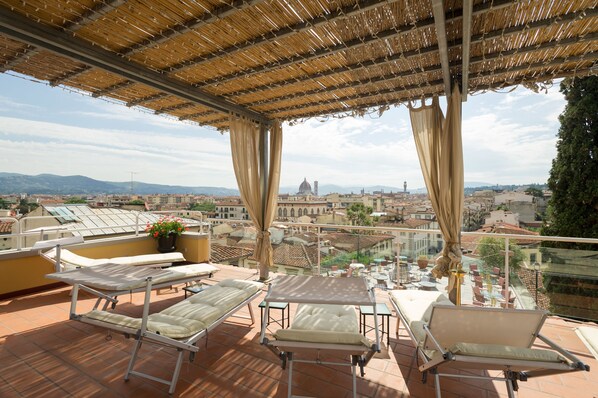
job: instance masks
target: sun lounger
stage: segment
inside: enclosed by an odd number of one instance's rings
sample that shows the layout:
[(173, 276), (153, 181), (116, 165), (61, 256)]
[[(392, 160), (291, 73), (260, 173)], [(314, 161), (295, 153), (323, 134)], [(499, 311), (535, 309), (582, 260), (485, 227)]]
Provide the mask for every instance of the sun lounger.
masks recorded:
[[(353, 396), (356, 397), (356, 366), (360, 367), (362, 377), (364, 373), (364, 368), (376, 352), (379, 352), (379, 330), (375, 324), (376, 342), (371, 342), (359, 332), (358, 318), (355, 309), (355, 305), (368, 305), (376, 308), (374, 295), (363, 278), (335, 278), (292, 276), (281, 276), (274, 280), (265, 299), (267, 313), (270, 302), (288, 302), (299, 303), (298, 309), (290, 328), (277, 330), (270, 338), (266, 336), (267, 321), (263, 321), (260, 342), (281, 359), (283, 370), (289, 364), (288, 383), (288, 396), (292, 397), (293, 362), (303, 362), (330, 365), (348, 365), (352, 367)], [(350, 363), (321, 361), (319, 355), (322, 352), (338, 353), (349, 356)], [(299, 354), (304, 355), (316, 352), (316, 359), (299, 359), (294, 355)], [(378, 318), (374, 316), (375, 323)]]
[[(221, 282), (165, 309), (158, 313), (149, 314), (150, 292), (152, 288), (152, 277), (146, 280), (146, 293), (142, 318), (135, 318), (111, 312), (94, 309), (90, 312), (77, 315), (75, 305), (71, 310), (71, 318), (79, 321), (97, 326), (123, 334), (128, 337), (133, 337), (136, 341), (125, 375), (125, 380), (129, 379), (130, 375), (135, 375), (163, 383), (169, 386), (169, 394), (173, 393), (177, 383), (185, 351), (190, 352), (190, 361), (193, 361), (195, 353), (198, 352), (197, 341), (207, 336), (209, 332), (247, 304), (249, 308), (251, 322), (253, 325), (254, 317), (250, 302), (262, 292), (263, 283), (251, 281), (227, 279)], [(171, 380), (165, 380), (139, 371), (133, 370), (135, 365), (140, 347), (144, 342), (156, 344), (173, 348), (178, 351), (178, 355)], [(73, 292), (73, 303), (77, 300), (77, 284)]]
[[(525, 381), (529, 378), (574, 371), (589, 371), (589, 367), (572, 354), (539, 333), (548, 314), (544, 311), (534, 310), (520, 310), (455, 306), (439, 295), (417, 295), (410, 291), (392, 291), (391, 302), (412, 339), (422, 362), (418, 369), (424, 373), (424, 381), (428, 371), (435, 376), (436, 394), (440, 398), (440, 377), (477, 378), (506, 381), (508, 397), (514, 397), (518, 381)], [(503, 371), (504, 377), (493, 377), (489, 375), (466, 375), (455, 372), (462, 369), (497, 370)], [(538, 339), (545, 348), (534, 347)]]
[(185, 261), (183, 254), (179, 252), (163, 253), (129, 256), (124, 257), (104, 258), (94, 259), (79, 255), (63, 248), (61, 249), (54, 248), (40, 254), (41, 256), (56, 265), (56, 272), (94, 266), (110, 264), (115, 264), (137, 266), (146, 266), (150, 265), (158, 268), (172, 265), (172, 263), (181, 262)]
[(118, 301), (117, 297), (123, 294), (144, 291), (147, 284), (147, 278), (152, 277), (152, 289), (158, 289), (174, 285), (193, 282), (210, 277), (220, 269), (210, 264), (204, 263), (171, 267), (166, 269), (151, 268), (117, 264), (107, 264), (97, 267), (85, 267), (62, 272), (58, 272), (46, 275), (47, 278), (59, 281), (76, 286), (81, 289), (91, 293), (99, 297), (93, 309), (98, 309), (101, 302), (106, 299), (103, 310), (111, 303), (113, 308)]
[(598, 360), (598, 327), (582, 326), (575, 329), (575, 331), (578, 336), (586, 346), (592, 355)]

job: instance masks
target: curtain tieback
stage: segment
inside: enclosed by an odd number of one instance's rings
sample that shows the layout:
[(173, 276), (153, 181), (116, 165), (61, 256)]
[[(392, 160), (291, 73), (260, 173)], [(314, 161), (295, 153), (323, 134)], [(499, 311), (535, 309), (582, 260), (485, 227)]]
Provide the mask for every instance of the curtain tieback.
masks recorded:
[(268, 237), (272, 234), (270, 232), (266, 230), (267, 231), (258, 231), (257, 234), (257, 238), (259, 239), (270, 238)]

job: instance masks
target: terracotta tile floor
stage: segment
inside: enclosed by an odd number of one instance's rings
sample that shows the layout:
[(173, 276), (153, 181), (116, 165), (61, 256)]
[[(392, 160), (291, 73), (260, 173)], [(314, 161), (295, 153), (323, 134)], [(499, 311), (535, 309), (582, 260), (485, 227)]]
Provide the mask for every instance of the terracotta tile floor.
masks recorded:
[[(168, 396), (166, 385), (133, 376), (128, 383), (123, 380), (133, 342), (120, 335), (110, 335), (106, 330), (68, 320), (70, 300), (68, 287), (0, 301), (0, 397), (139, 397)], [(185, 359), (174, 396), (186, 397), (283, 397), (287, 395), (287, 371), (281, 369), (279, 360), (267, 349), (259, 344), (259, 325), (250, 326), (248, 321), (231, 318), (210, 333), (208, 341), (199, 341), (200, 351), (192, 364)], [(433, 378), (422, 384), (412, 344), (403, 327), (396, 336), (396, 318), (391, 318), (391, 345), (369, 363), (364, 378), (357, 378), (358, 395), (365, 397), (434, 397)], [(538, 378), (520, 383), (518, 396), (524, 398), (579, 397), (598, 398), (598, 364), (573, 331), (577, 324), (557, 318), (549, 318), (543, 330), (545, 335), (574, 353), (591, 366), (592, 371)], [(293, 394), (323, 397), (351, 397), (350, 368), (296, 363), (293, 384)], [(506, 389), (503, 382), (443, 378), (441, 383), (442, 397), (506, 397)], [(174, 363), (174, 350), (145, 344), (141, 350), (138, 368), (159, 377), (170, 378)], [(152, 311), (168, 306), (182, 299), (183, 291), (165, 289), (153, 295)], [(130, 296), (121, 296), (117, 309), (134, 315), (140, 314), (142, 295), (137, 294)], [(230, 277), (255, 278), (254, 271), (224, 266), (212, 280), (216, 281)], [(83, 295), (80, 302), (79, 312), (94, 305), (91, 296)], [(258, 321), (260, 298), (251, 303)]]

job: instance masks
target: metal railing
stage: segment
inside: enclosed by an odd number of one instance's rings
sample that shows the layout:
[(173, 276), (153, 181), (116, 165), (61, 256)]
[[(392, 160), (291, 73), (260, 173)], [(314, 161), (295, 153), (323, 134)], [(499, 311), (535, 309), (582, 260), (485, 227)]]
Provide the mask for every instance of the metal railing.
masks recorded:
[[(570, 249), (555, 249), (542, 246), (542, 242), (567, 242), (591, 244), (598, 248), (598, 239), (531, 235), (485, 233), (477, 232), (462, 232), (462, 242), (471, 242), (463, 248), (464, 254), (463, 260), (465, 271), (469, 271), (469, 263), (478, 263), (487, 275), (497, 271), (504, 280), (507, 295), (505, 305), (510, 297), (516, 296), (518, 308), (540, 308), (549, 310), (555, 314), (586, 319), (598, 319), (598, 300), (594, 299), (596, 305), (583, 298), (585, 294), (598, 298), (598, 251), (585, 251)], [(374, 257), (385, 257), (396, 263), (401, 256), (410, 257), (414, 263), (420, 253), (435, 258), (428, 252), (428, 248), (439, 249), (442, 245), (437, 244), (437, 236), (442, 234), (440, 230), (431, 230), (385, 227), (375, 227), (285, 222), (274, 222), (274, 226), (282, 227), (285, 238), (293, 238), (296, 242), (302, 239), (300, 235), (309, 231), (315, 237), (315, 241), (303, 243), (307, 246), (314, 245), (318, 248), (315, 264), (308, 270), (303, 270), (304, 273), (323, 274), (330, 270), (331, 265), (347, 267), (353, 258), (369, 258), (355, 253), (355, 247), (351, 257), (341, 257), (338, 263), (331, 262), (323, 253), (322, 245), (331, 231), (343, 231), (349, 234), (366, 236), (373, 233), (387, 234), (392, 240), (391, 249), (385, 252), (379, 251)], [(228, 223), (237, 225), (253, 226), (252, 221), (238, 220), (207, 219), (216, 224)], [(595, 281), (595, 291), (575, 289), (570, 285), (579, 284), (579, 280), (585, 280), (586, 287)], [(556, 277), (560, 277), (559, 283), (562, 285), (557, 292), (554, 281)], [(242, 239), (249, 240), (253, 238), (252, 231)], [(277, 266), (276, 272), (285, 272), (285, 267)], [(271, 240), (277, 240), (276, 234), (272, 231)], [(473, 257), (468, 255), (468, 249), (474, 250)], [(570, 279), (567, 283), (562, 281), (563, 277)], [(478, 244), (472, 244), (471, 240), (477, 240)], [(551, 286), (543, 286), (548, 282)], [(256, 266), (255, 262), (248, 265)]]
[[(598, 252), (590, 252), (539, 247), (542, 242), (568, 242), (598, 245), (598, 239), (532, 235), (500, 234), (473, 232), (462, 232), (463, 241), (469, 241), (471, 237), (480, 238), (492, 238), (495, 242), (485, 245), (491, 249), (489, 254), (464, 257), (464, 267), (468, 269), (468, 260), (490, 268), (489, 263), (498, 265), (505, 278), (505, 285), (516, 294), (520, 306), (546, 308), (557, 314), (588, 319), (598, 319), (598, 308), (591, 304), (585, 305), (579, 297), (568, 301), (575, 302), (584, 316), (577, 316), (562, 305), (545, 304), (548, 295), (554, 300), (566, 300), (574, 292), (581, 296), (586, 293), (572, 285), (585, 285), (592, 295), (598, 293)], [(310, 232), (316, 239), (303, 245), (316, 247), (315, 259), (306, 272), (313, 274), (323, 274), (334, 265), (334, 256), (324, 254), (329, 247), (326, 243), (331, 233), (340, 231), (366, 241), (370, 235), (388, 235), (390, 243), (366, 255), (362, 253), (362, 258), (386, 257), (395, 262), (409, 256), (414, 263), (420, 253), (433, 258), (429, 250), (436, 251), (442, 247), (441, 231), (428, 229), (319, 224), (288, 222), (275, 222), (274, 226), (279, 228), (278, 234), (273, 234), (270, 238), (280, 240), (294, 238), (298, 243), (305, 239), (304, 233)], [(25, 237), (34, 236), (41, 238), (49, 236), (58, 237), (78, 232), (125, 228), (133, 228), (131, 235), (138, 236), (140, 231), (145, 231), (145, 222), (140, 222), (138, 213), (133, 224), (108, 225), (100, 227), (73, 227), (55, 226), (28, 231), (24, 230), (24, 219), (19, 220), (13, 217), (2, 217), (0, 220), (13, 221), (13, 233), (2, 237), (16, 239), (16, 247), (12, 250), (23, 250), (27, 248), (21, 243)], [(205, 233), (213, 233), (222, 224), (253, 226), (252, 221), (213, 219), (201, 217), (196, 225)], [(522, 249), (518, 242), (524, 242), (524, 258), (518, 258)], [(38, 216), (29, 219), (56, 219), (52, 216)], [(240, 238), (251, 241), (254, 237), (249, 233)], [(177, 211), (165, 211), (158, 214), (177, 214)], [(358, 245), (357, 253), (349, 253), (350, 256), (360, 256)], [(279, 267), (278, 272), (285, 271), (286, 267)], [(339, 263), (348, 259), (340, 256)], [(478, 243), (473, 252), (482, 246)], [(517, 260), (514, 269), (511, 262)], [(573, 280), (570, 284), (565, 278)], [(591, 281), (582, 283), (578, 280)]]
[[(66, 236), (71, 236), (76, 233), (81, 234), (88, 232), (107, 231), (111, 231), (103, 235), (122, 235), (131, 234), (139, 237), (139, 233), (145, 231), (147, 221), (140, 219), (141, 212), (132, 212), (135, 216), (135, 223), (117, 223), (110, 225), (100, 221), (104, 225), (100, 226), (86, 226), (81, 224), (81, 219), (85, 218), (94, 219), (98, 219), (99, 215), (78, 215), (74, 216), (74, 221), (56, 225), (41, 226), (27, 229), (27, 224), (37, 220), (45, 220), (56, 222), (58, 218), (65, 218), (60, 216), (35, 216), (23, 217), (18, 219), (14, 217), (0, 217), (0, 221), (13, 221), (11, 234), (0, 235), (1, 238), (10, 239), (16, 243), (10, 249), (0, 250), (0, 254), (5, 251), (10, 250), (22, 251), (29, 248), (33, 245), (25, 245), (24, 240), (28, 237), (37, 237), (37, 240), (45, 240), (51, 238), (58, 238)], [(198, 227), (200, 232), (208, 233), (210, 225), (204, 221), (203, 216), (199, 211), (200, 220), (185, 219), (187, 226), (193, 228)], [(157, 211), (144, 213), (147, 214), (178, 214), (178, 211)], [(93, 235), (98, 238), (101, 234)], [(125, 229), (133, 229), (129, 232)]]

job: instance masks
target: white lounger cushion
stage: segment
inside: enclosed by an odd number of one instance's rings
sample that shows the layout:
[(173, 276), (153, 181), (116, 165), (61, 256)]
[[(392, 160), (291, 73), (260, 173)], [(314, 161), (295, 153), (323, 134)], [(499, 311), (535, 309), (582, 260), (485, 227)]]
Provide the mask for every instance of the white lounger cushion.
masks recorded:
[(501, 345), (487, 344), (461, 343), (457, 343), (448, 350), (452, 353), (462, 355), (489, 358), (494, 358), (509, 359), (531, 361), (567, 363), (567, 360), (556, 352), (543, 349), (537, 349), (525, 348)]
[[(69, 268), (90, 267), (100, 265), (111, 264), (138, 265), (166, 264), (185, 261), (183, 254), (179, 252), (163, 253), (110, 258), (106, 258), (94, 259), (76, 254), (66, 249), (62, 248), (60, 254), (60, 261), (62, 266)], [(56, 254), (56, 249), (51, 249), (43, 255), (50, 259), (55, 260)]]
[(364, 336), (359, 333), (359, 328), (357, 316), (354, 306), (346, 305), (318, 304), (300, 304), (294, 319), (292, 325), (289, 329), (281, 329), (275, 332), (274, 336), (277, 340), (322, 343), (363, 345), (369, 347), (369, 342)]
[[(148, 316), (147, 330), (174, 339), (182, 339), (200, 332), (205, 329), (229, 311), (262, 288), (263, 284), (259, 282), (227, 279), (201, 292), (158, 313)], [(142, 318), (134, 318), (105, 311), (94, 310), (84, 315), (86, 317), (118, 325), (139, 329), (142, 322)]]
[(598, 328), (594, 327), (586, 326), (582, 326), (575, 329), (576, 333), (592, 354), (598, 361)]
[(397, 305), (400, 311), (409, 322), (410, 324), (414, 321), (421, 321), (425, 322), (429, 321), (433, 306), (433, 304), (452, 305), (452, 302), (443, 293), (435, 291), (409, 290), (395, 290), (390, 292), (390, 297)]
[(114, 264), (109, 264), (99, 267), (84, 267), (48, 275), (49, 278), (72, 284), (76, 283), (96, 289), (111, 291), (126, 291), (138, 289), (146, 286), (145, 280), (148, 276), (152, 276), (152, 283), (155, 285), (162, 283), (175, 282), (194, 277), (198, 279), (202, 277), (206, 277), (218, 271), (218, 268), (210, 264), (203, 263), (201, 264), (190, 264), (182, 266), (174, 266), (169, 268), (158, 270), (152, 268), (140, 267), (135, 267), (130, 265)]

